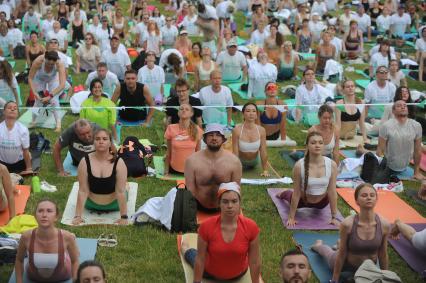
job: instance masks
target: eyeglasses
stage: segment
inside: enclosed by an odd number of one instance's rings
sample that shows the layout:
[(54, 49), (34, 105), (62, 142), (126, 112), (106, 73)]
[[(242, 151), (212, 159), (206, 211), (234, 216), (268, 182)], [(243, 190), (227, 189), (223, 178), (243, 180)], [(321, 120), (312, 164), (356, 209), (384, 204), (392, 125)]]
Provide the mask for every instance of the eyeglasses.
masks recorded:
[(184, 93), (188, 91), (189, 89), (188, 88), (186, 89), (176, 90), (177, 93)]
[(91, 37), (87, 37), (87, 38), (84, 39), (86, 40), (92, 40), (92, 38)]
[(382, 74), (386, 74), (389, 72), (386, 70), (380, 70), (378, 71), (377, 72), (377, 73)]

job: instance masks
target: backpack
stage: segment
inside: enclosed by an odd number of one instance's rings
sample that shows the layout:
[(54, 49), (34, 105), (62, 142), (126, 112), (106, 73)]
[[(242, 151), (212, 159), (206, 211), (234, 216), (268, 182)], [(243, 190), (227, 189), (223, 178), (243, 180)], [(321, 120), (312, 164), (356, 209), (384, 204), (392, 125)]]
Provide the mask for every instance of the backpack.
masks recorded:
[(25, 55), (26, 49), (25, 45), (17, 45), (13, 50), (13, 55), (15, 59), (25, 59), (26, 57)]
[(375, 154), (371, 152), (367, 152), (369, 153), (364, 154), (364, 161), (362, 167), (361, 174), (360, 176), (364, 181), (373, 185), (377, 183), (385, 184), (389, 183), (390, 175), (389, 167), (387, 169), (387, 162), (384, 156), (380, 164)]
[(148, 152), (143, 145), (139, 142), (138, 138), (132, 136), (128, 136), (123, 142), (123, 143), (118, 150), (118, 157), (122, 158), (127, 168), (127, 176), (136, 178), (147, 174), (147, 169), (145, 164), (144, 157), (148, 156)]
[[(189, 232), (195, 232), (197, 229), (197, 221), (196, 217), (197, 209), (197, 205), (196, 201), (191, 192), (187, 189), (185, 185), (181, 184), (175, 186), (177, 190), (174, 205), (173, 213), (171, 223), (171, 232), (180, 232), (184, 233)], [(184, 187), (180, 189), (180, 185), (183, 185)]]

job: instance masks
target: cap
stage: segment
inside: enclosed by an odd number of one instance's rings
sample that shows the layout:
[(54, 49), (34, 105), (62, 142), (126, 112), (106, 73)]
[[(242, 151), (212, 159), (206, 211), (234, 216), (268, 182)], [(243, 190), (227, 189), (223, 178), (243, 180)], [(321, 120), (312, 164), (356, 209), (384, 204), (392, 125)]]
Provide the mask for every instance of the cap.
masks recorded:
[(241, 196), (240, 187), (237, 182), (229, 182), (227, 183), (221, 183), (218, 190), (217, 194), (217, 198), (219, 198), (226, 192), (231, 191), (235, 192), (240, 196)]
[(211, 123), (213, 124), (208, 124), (205, 129), (204, 136), (209, 133), (216, 132), (220, 133), (224, 138), (225, 138), (223, 126), (219, 124), (215, 123)]
[(312, 14), (312, 18), (314, 16), (319, 16), (319, 13), (315, 12), (313, 12)]
[(48, 43), (55, 41), (53, 42), (58, 42), (58, 38), (56, 37), (51, 37), (48, 42), (50, 42)]
[(226, 46), (229, 47), (235, 46), (236, 48), (238, 46), (237, 42), (233, 39), (229, 40), (231, 41), (228, 41)]
[(345, 4), (344, 7), (344, 9), (350, 9), (351, 8), (351, 4), (347, 3), (349, 4)]
[(181, 35), (185, 34), (189, 34), (188, 33), (184, 28), (183, 30), (181, 30), (179, 34)]
[(250, 51), (246, 46), (240, 45), (242, 46), (238, 46), (238, 50), (241, 52), (245, 53), (249, 53)]

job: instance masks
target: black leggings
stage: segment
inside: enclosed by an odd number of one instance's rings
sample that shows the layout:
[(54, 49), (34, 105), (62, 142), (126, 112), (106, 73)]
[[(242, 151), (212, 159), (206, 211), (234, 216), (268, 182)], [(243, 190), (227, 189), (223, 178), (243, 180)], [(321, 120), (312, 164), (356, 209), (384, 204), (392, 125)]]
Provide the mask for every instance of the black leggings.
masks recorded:
[(4, 162), (0, 160), (0, 163), (6, 166), (10, 174), (11, 173), (19, 173), (25, 170), (26, 169), (25, 160), (23, 159), (13, 164), (9, 164)]

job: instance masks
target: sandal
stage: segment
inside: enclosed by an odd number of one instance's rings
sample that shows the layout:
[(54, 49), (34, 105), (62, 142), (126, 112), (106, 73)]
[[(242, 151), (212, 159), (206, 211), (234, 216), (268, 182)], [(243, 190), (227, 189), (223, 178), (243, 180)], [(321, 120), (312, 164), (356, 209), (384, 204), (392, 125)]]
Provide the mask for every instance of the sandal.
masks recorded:
[(115, 234), (109, 234), (106, 240), (107, 242), (106, 247), (113, 247), (117, 246), (118, 242), (117, 237)]
[(102, 234), (98, 237), (97, 242), (98, 246), (106, 247), (108, 244), (108, 240), (105, 234)]

